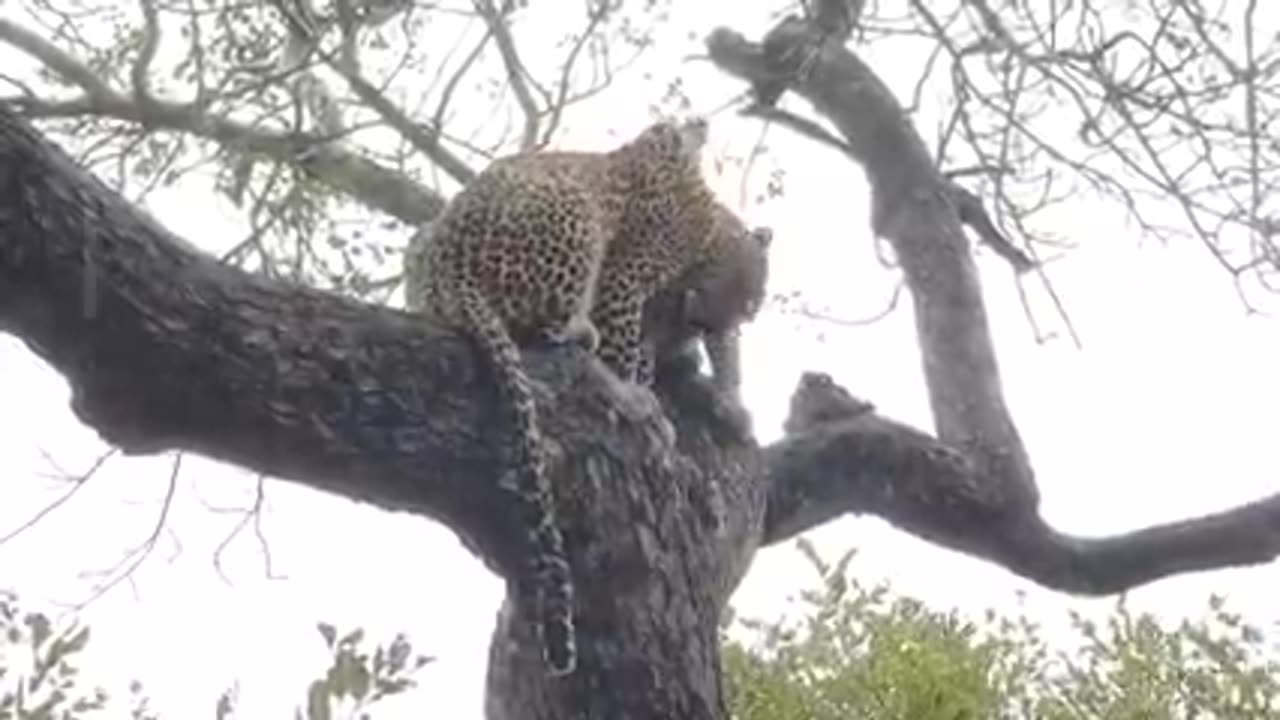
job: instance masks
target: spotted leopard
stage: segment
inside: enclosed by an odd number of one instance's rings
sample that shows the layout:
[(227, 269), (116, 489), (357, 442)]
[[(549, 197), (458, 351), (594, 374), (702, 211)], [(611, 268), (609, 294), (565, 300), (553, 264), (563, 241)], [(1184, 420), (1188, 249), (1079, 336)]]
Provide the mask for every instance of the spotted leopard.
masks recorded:
[[(546, 464), (530, 382), (522, 366), (519, 346), (568, 343), (614, 348), (638, 336), (643, 300), (701, 256), (679, 245), (709, 234), (713, 198), (700, 173), (700, 152), (708, 134), (705, 121), (695, 119), (682, 123), (658, 122), (610, 153), (546, 152), (515, 155), (495, 160), (452, 199), (417, 250), (406, 255), (406, 304), (427, 314), (436, 322), (469, 333), (490, 359), (514, 433), (514, 457), (507, 487), (514, 490), (521, 519), (527, 524), (532, 547), (529, 575), (519, 580), (533, 582), (537, 597), (538, 624), (545, 659), (553, 675), (573, 672), (577, 657), (570, 569), (546, 473)], [(597, 287), (607, 256), (633, 270), (626, 294)], [(594, 302), (618, 309), (604, 314), (600, 333), (588, 317)], [(620, 368), (623, 377), (634, 378), (634, 369)], [(619, 237), (627, 239), (625, 249), (616, 248)]]

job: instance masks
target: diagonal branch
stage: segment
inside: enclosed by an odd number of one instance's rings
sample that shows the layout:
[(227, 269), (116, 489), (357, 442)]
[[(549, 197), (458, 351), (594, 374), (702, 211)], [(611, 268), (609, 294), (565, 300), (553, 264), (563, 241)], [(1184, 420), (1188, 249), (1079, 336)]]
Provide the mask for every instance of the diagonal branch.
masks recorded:
[(962, 223), (974, 230), (979, 239), (1010, 264), (1017, 273), (1026, 273), (1036, 268), (1036, 264), (1025, 252), (1013, 245), (997, 226), (984, 206), (980, 197), (953, 180), (949, 180), (946, 187)]
[(1014, 499), (1000, 493), (965, 456), (917, 430), (875, 414), (824, 375), (805, 374), (794, 396), (787, 439), (765, 451), (772, 483), (765, 523), (765, 542), (775, 543), (847, 513), (872, 513), (927, 541), (994, 562), (1048, 588), (1083, 595), (1111, 594), (1181, 573), (1268, 563), (1280, 556), (1280, 493), (1224, 512), (1102, 538), (1081, 538), (1057, 532), (1038, 517), (1021, 513)]
[[(0, 104), (0, 331), (14, 334), (70, 381), (76, 415), (128, 454), (184, 449), (386, 508), (428, 515), (449, 525), (491, 562), (506, 566), (514, 509), (492, 479), (503, 462), (501, 444), (486, 436), (496, 424), (494, 386), (473, 361), (469, 345), (446, 332), (425, 326), (419, 317), (252, 275), (226, 266), (180, 242), (43, 139), (22, 118)], [(593, 366), (579, 361), (560, 373), (581, 375)], [(592, 386), (590, 373), (558, 387)], [(535, 376), (549, 364), (534, 356), (529, 363)]]
[(513, 4), (510, 0), (504, 0), (502, 10), (495, 6), (492, 0), (474, 0), (475, 9), (484, 19), (493, 36), (514, 95), (524, 117), (524, 122), (520, 146), (521, 150), (529, 150), (537, 146), (539, 137), (541, 113), (526, 78), (527, 71), (519, 56), (508, 20)]
[(138, 0), (144, 21), (142, 41), (138, 56), (130, 69), (130, 75), (134, 93), (138, 102), (144, 106), (154, 101), (150, 81), (151, 66), (154, 60), (160, 44), (160, 30), (158, 14), (154, 0)]
[(476, 174), (473, 169), (443, 145), (438, 127), (429, 128), (424, 124), (415, 122), (377, 88), (358, 74), (347, 71), (339, 63), (332, 65), (347, 82), (356, 96), (375, 111), (388, 125), (399, 132), (417, 149), (460, 184), (468, 183)]
[(0, 99), (31, 118), (60, 118), (93, 115), (183, 132), (217, 142), (229, 148), (261, 155), (300, 167), (333, 189), (347, 194), (363, 204), (415, 226), (433, 219), (446, 203), (443, 195), (406, 178), (403, 174), (318, 136), (280, 131), (244, 124), (200, 110), (195, 106), (154, 99), (144, 105), (107, 85), (78, 59), (10, 21), (0, 19), (0, 40), (27, 53), (85, 92), (83, 96), (55, 101), (28, 96)]
[(972, 455), (987, 481), (1001, 486), (1000, 493), (1030, 511), (1038, 505), (1038, 493), (1030, 461), (1007, 408), (977, 273), (946, 180), (939, 175), (927, 148), (890, 91), (862, 61), (844, 47), (842, 39), (795, 17), (786, 19), (769, 32), (763, 44), (753, 43), (727, 28), (716, 29), (706, 41), (712, 61), (727, 73), (754, 83), (776, 82), (780, 76), (832, 123), (848, 144), (849, 152), (865, 169), (872, 189), (872, 230), (892, 242), (914, 300), (916, 329), (935, 424), (941, 440)]
[(91, 98), (118, 97), (117, 93), (111, 88), (83, 62), (58, 48), (40, 36), (9, 20), (0, 18), (0, 40), (22, 51), (38, 60), (66, 82), (81, 89)]

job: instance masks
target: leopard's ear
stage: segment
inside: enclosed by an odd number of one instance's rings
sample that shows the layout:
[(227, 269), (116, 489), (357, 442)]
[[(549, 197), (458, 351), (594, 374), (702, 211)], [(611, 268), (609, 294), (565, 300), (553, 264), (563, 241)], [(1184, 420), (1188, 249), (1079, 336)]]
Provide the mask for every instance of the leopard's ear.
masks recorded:
[(771, 228), (766, 226), (754, 228), (750, 231), (751, 237), (764, 249), (768, 249), (773, 239), (773, 232)]

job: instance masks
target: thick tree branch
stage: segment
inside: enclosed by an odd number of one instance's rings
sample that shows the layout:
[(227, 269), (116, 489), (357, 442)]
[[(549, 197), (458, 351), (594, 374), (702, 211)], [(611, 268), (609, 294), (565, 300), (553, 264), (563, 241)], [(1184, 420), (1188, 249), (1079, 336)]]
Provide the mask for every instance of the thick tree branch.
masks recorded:
[[(470, 344), (416, 316), (254, 276), (216, 262), (179, 242), (40, 137), (24, 119), (0, 104), (0, 332), (14, 333), (69, 381), (76, 415), (127, 453), (188, 450), (384, 508), (429, 516), (449, 525), (487, 564), (507, 576), (524, 560), (523, 532), (497, 480), (506, 468), (508, 444), (492, 378)], [(623, 386), (583, 350), (567, 349), (525, 354), (551, 456), (550, 472), (578, 591), (578, 627), (584, 638), (578, 671), (562, 681), (545, 675), (526, 609), (510, 599), (493, 640), (488, 711), (491, 718), (668, 717), (713, 720), (723, 717), (716, 622), (755, 550), (764, 511), (760, 455), (754, 444), (724, 440), (711, 411), (709, 380), (689, 376), (661, 388), (665, 421), (648, 394)], [(430, 557), (422, 558), (421, 572), (432, 573)]]
[(787, 439), (765, 451), (772, 482), (764, 531), (766, 543), (778, 542), (847, 513), (872, 513), (928, 541), (994, 562), (1048, 588), (1084, 595), (1112, 594), (1180, 573), (1267, 563), (1280, 557), (1280, 494), (1219, 513), (1104, 538), (1082, 538), (1059, 533), (1034, 515), (1021, 514), (1014, 500), (1000, 493), (965, 456), (921, 432), (875, 414), (821, 374), (805, 374), (795, 392)]
[(752, 43), (731, 30), (719, 28), (706, 40), (712, 61), (728, 73), (752, 82), (775, 82), (782, 77), (836, 127), (867, 174), (872, 190), (873, 231), (891, 240), (913, 295), (918, 340), (935, 423), (941, 440), (970, 454), (983, 469), (986, 482), (1002, 485), (999, 493), (1031, 512), (1039, 501), (1030, 461), (1006, 406), (977, 273), (946, 182), (938, 173), (926, 147), (889, 90), (864, 63), (842, 45), (842, 40), (794, 16), (785, 20), (769, 32), (763, 44)]
[(358, 304), (330, 294), (276, 283), (225, 266), (184, 245), (45, 142), (18, 117), (0, 105), (0, 329), (14, 334), (71, 381), (76, 415), (126, 452), (145, 453), (183, 448), (384, 507), (421, 513), (440, 519), (467, 537), (481, 537), (503, 503), (483, 468), (494, 460), (478, 430), (485, 421), (481, 399), (493, 393), (477, 372), (466, 343), (426, 327), (407, 314)]
[(374, 209), (380, 210), (412, 226), (432, 220), (446, 202), (440, 194), (408, 179), (402, 173), (392, 170), (322, 137), (251, 126), (202, 111), (195, 106), (154, 99), (142, 104), (104, 83), (81, 61), (10, 21), (0, 20), (0, 40), (24, 51), (85, 92), (82, 97), (60, 100), (25, 97), (1, 99), (31, 118), (60, 118), (93, 115), (183, 132), (215, 141), (231, 149), (260, 154), (277, 161), (299, 165), (328, 186)]

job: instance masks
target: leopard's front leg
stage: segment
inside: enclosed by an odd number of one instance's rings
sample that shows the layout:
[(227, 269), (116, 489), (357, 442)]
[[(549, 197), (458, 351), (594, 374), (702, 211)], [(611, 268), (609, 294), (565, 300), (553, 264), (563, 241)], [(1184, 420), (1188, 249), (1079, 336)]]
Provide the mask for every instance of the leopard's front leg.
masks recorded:
[(618, 284), (605, 284), (600, 290), (593, 319), (599, 333), (598, 357), (621, 379), (630, 382), (640, 382), (643, 366), (642, 328), (644, 297)]

